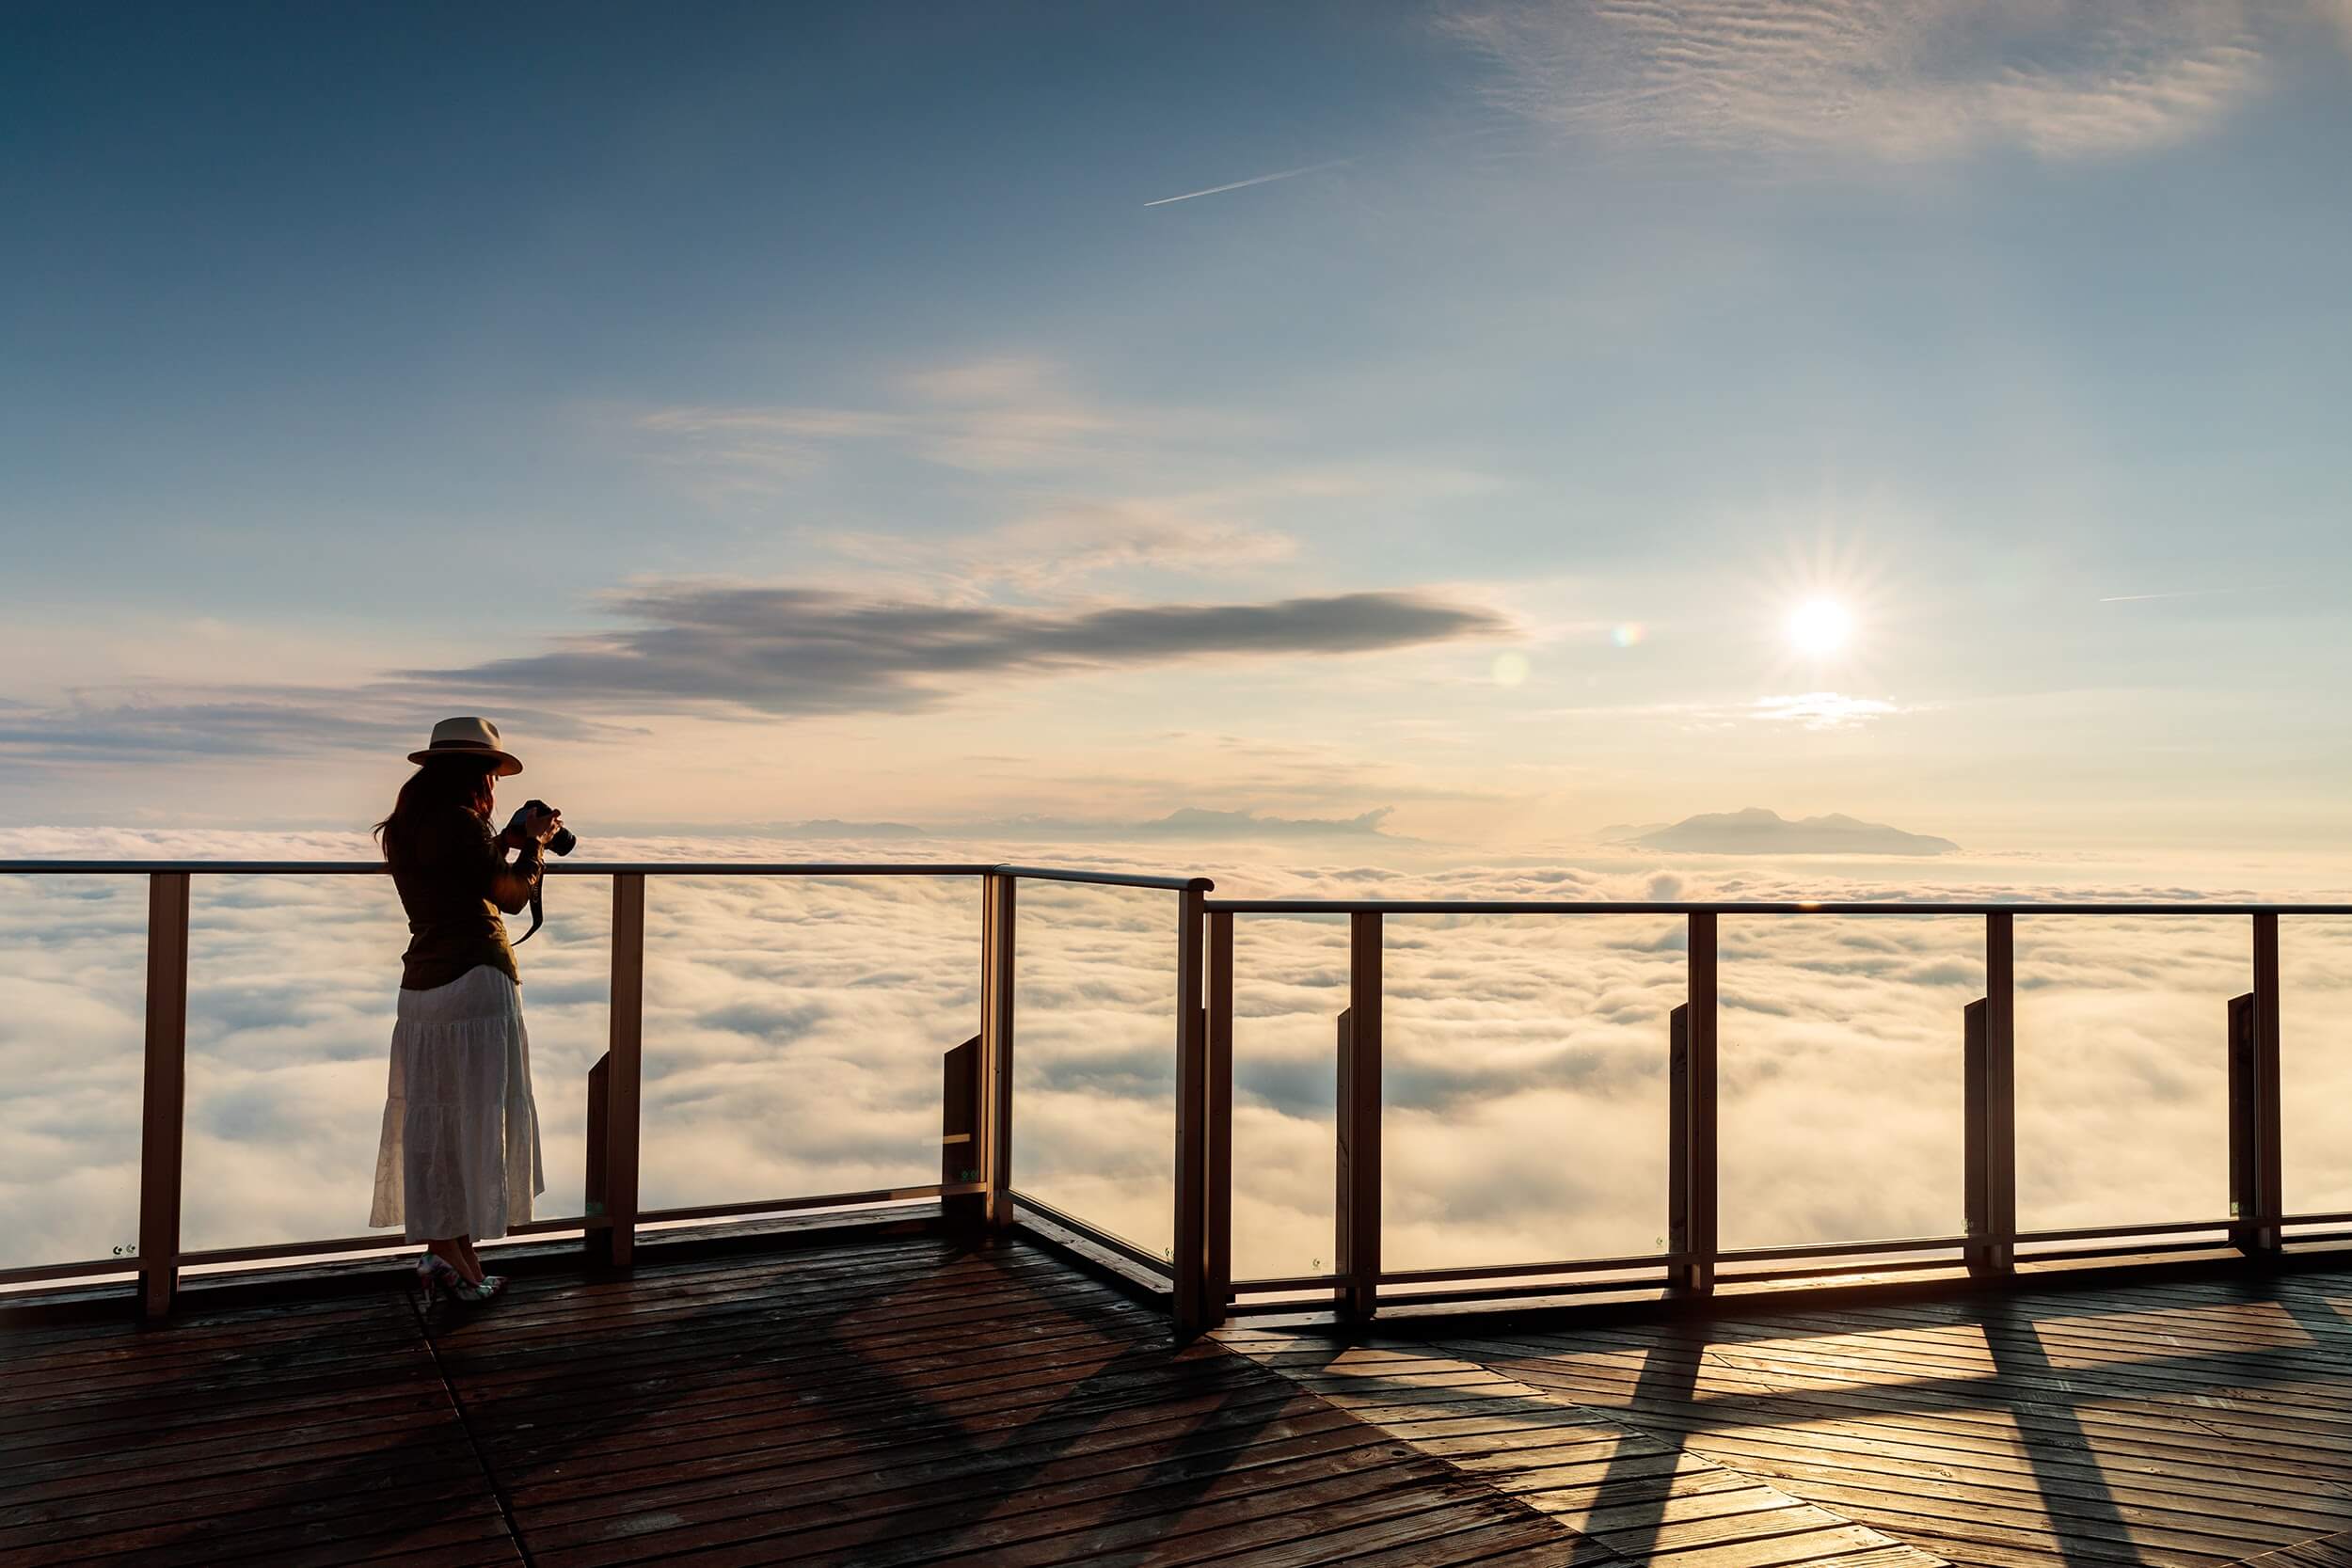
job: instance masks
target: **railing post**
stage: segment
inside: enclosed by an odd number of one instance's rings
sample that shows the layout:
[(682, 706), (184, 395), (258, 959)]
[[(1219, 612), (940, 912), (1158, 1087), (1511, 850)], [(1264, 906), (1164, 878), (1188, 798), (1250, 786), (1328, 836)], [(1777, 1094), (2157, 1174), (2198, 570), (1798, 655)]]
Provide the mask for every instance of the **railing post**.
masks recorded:
[(1233, 915), (1228, 911), (1208, 915), (1205, 1036), (1207, 1044), (1206, 1201), (1206, 1322), (1212, 1326), (1225, 1323), (1232, 1295), (1232, 1056), (1234, 992)]
[(1342, 1315), (1367, 1320), (1376, 1309), (1381, 1246), (1381, 1101), (1383, 916), (1379, 913), (1359, 911), (1350, 914), (1349, 1007), (1340, 1016), (1339, 1036), (1335, 1274), (1341, 1276), (1337, 1304)]
[(1667, 1167), (1668, 1197), (1667, 1250), (1678, 1259), (1668, 1266), (1668, 1289), (1677, 1291), (1685, 1287), (1687, 1256), (1691, 1251), (1690, 1115), (1689, 1007), (1687, 1003), (1674, 1007), (1669, 1014), (1668, 1108), (1669, 1112)]
[[(587, 1077), (583, 1188), (583, 1215), (596, 1219), (607, 1214), (608, 1173), (610, 1151), (610, 1089), (612, 1059), (609, 1051), (592, 1068)], [(591, 1262), (610, 1261), (605, 1232), (593, 1227), (583, 1234), (583, 1247)]]
[(1986, 915), (1985, 960), (1986, 995), (1963, 1010), (1963, 1196), (1965, 1232), (1970, 1240), (1963, 1256), (1970, 1273), (1983, 1277), (2013, 1271), (2016, 1226), (2014, 1103), (2014, 916), (2006, 912)]
[(1014, 1024), (1016, 878), (993, 871), (983, 876), (983, 902), (980, 1061), (982, 1112), (980, 1168), (988, 1187), (985, 1201), (986, 1224), (994, 1230), (1009, 1227), (1014, 1216), (1011, 1194)]
[[(983, 1119), (981, 1104), (981, 1038), (976, 1035), (943, 1055), (941, 1182), (944, 1187), (981, 1181), (979, 1131)], [(985, 1193), (942, 1195), (942, 1214), (950, 1232), (961, 1237), (975, 1236), (985, 1228), (987, 1201)]]
[(2252, 915), (2253, 991), (2231, 1000), (2229, 1009), (2230, 1193), (2233, 1244), (2249, 1255), (2276, 1253), (2283, 1241), (2280, 1218), (2283, 1212), (2280, 1145), (2279, 933), (2277, 914)]
[(604, 1232), (603, 1257), (616, 1269), (632, 1266), (639, 1197), (644, 926), (644, 874), (624, 872), (614, 874), (606, 1099), (604, 1203), (610, 1226)]
[(141, 1310), (147, 1318), (159, 1318), (169, 1311), (176, 1294), (181, 1229), (190, 892), (190, 877), (183, 871), (150, 875), (138, 1253)]
[(1678, 1293), (1702, 1294), (1712, 1291), (1719, 1244), (1717, 1069), (1718, 1021), (1718, 916), (1712, 912), (1693, 912), (1688, 916), (1687, 966), (1687, 1002), (1682, 1009), (1683, 1150), (1680, 1159), (1685, 1237), (1680, 1250), (1689, 1256), (1672, 1274), (1673, 1287)]
[(1209, 1324), (1207, 1237), (1208, 1081), (1206, 1013), (1202, 1002), (1203, 892), (1197, 883), (1180, 892), (1176, 942), (1176, 1083), (1172, 1282), (1177, 1332), (1196, 1333)]

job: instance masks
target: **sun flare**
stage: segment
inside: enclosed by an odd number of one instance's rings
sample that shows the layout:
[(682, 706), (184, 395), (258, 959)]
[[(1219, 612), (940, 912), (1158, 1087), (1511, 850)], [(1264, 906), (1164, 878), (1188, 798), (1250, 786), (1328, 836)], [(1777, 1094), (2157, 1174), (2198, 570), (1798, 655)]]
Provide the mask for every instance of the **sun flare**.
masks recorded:
[(1789, 613), (1785, 629), (1789, 641), (1799, 652), (1814, 657), (1821, 657), (1839, 652), (1848, 642), (1853, 630), (1853, 617), (1845, 606), (1834, 599), (1818, 597), (1804, 601)]

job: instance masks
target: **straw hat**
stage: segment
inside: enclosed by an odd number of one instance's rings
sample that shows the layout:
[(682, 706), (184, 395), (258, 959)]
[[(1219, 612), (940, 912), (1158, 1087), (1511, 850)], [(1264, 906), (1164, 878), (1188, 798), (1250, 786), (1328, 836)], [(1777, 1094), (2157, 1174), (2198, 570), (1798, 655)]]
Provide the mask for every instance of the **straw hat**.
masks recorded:
[(501, 736), (495, 724), (480, 717), (455, 717), (435, 724), (427, 749), (409, 753), (408, 760), (421, 765), (435, 757), (453, 755), (482, 756), (497, 759), (497, 776), (511, 776), (523, 770), (519, 760), (501, 747)]

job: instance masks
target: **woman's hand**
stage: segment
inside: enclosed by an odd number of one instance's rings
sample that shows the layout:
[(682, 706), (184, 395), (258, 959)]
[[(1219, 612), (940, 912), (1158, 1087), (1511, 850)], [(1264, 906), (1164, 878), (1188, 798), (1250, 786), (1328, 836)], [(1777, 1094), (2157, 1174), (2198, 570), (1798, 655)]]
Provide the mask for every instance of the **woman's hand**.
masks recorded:
[(533, 840), (543, 846), (551, 838), (561, 826), (561, 813), (546, 807), (534, 810), (528, 806), (517, 810), (501, 837), (501, 842), (518, 849)]

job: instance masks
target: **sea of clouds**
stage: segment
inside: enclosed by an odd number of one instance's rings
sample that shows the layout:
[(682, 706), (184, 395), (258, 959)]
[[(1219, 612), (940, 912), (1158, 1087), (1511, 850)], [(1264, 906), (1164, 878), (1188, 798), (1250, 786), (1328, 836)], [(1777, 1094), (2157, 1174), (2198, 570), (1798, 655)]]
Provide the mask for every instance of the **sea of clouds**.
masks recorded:
[[(977, 878), (679, 877), (648, 880), (643, 1202), (653, 1207), (872, 1189), (937, 1180), (941, 1053), (977, 1031), (979, 904)], [(1683, 924), (1670, 916), (1391, 916), (1386, 928), (1385, 1249), (1391, 1268), (1526, 1261), (1652, 1250), (1664, 1232), (1667, 1012), (1683, 995)], [(1982, 991), (1981, 921), (1963, 916), (1724, 917), (1720, 937), (1723, 1243), (1734, 1246), (1953, 1233), (1961, 1227), (1961, 1009)], [(386, 878), (202, 876), (193, 893), (183, 1245), (191, 1249), (353, 1235), (364, 1227), (405, 924)], [(2019, 1215), (2026, 1227), (2211, 1219), (2226, 1213), (2224, 1004), (2249, 986), (2247, 921), (2201, 917), (2019, 919)], [(146, 887), (135, 876), (0, 876), (0, 1266), (103, 1258), (135, 1242)], [(1154, 892), (1025, 882), (1019, 918), (1016, 1183), (1154, 1252), (1170, 1240), (1176, 897)], [(1312, 847), (1157, 845), (1062, 849), (1054, 862), (1206, 874), (1237, 895), (1549, 898), (2233, 897), (2270, 887), (2153, 885), (2096, 868), (1940, 862), (1931, 867), (1698, 858), (1665, 866), (1605, 853), (1506, 863), (1372, 844), (1383, 865), (1319, 863)], [(1236, 925), (1235, 1266), (1244, 1276), (1311, 1271), (1331, 1261), (1335, 1018), (1346, 999), (1345, 925), (1327, 917), (1242, 916)], [(550, 879), (548, 927), (519, 954), (548, 1177), (542, 1215), (580, 1212), (586, 1073), (606, 1047), (611, 882), (599, 876)], [(2310, 916), (2284, 924), (2285, 1164), (2291, 1209), (2352, 1210), (2352, 922)], [(358, 860), (369, 847), (352, 835), (0, 831), (0, 856), (156, 856)], [(992, 861), (992, 848), (943, 841), (796, 842), (676, 837), (597, 842), (587, 853), (616, 860)]]

